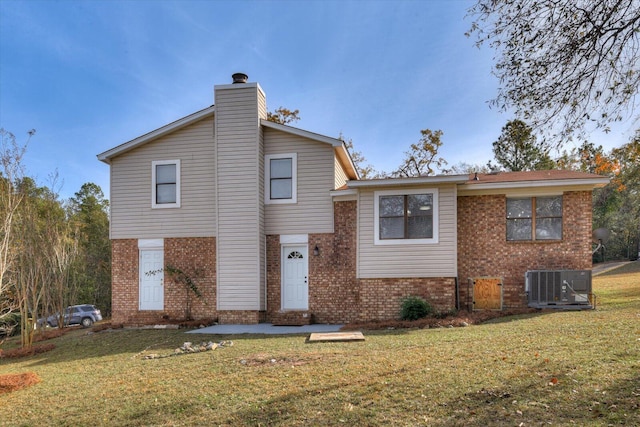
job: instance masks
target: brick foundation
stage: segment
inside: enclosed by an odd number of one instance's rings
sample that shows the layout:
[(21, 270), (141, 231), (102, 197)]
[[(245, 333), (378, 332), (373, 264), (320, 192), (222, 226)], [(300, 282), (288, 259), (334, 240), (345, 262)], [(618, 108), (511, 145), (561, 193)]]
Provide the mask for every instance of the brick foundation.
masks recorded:
[(264, 312), (246, 310), (248, 311), (236, 310), (225, 310), (218, 312), (218, 322), (221, 324), (256, 324), (265, 321)]
[(460, 283), (460, 298), (461, 308), (472, 308), (472, 288), (468, 284), (468, 278), (487, 276), (503, 278), (503, 308), (525, 307), (527, 305), (524, 281), (526, 270), (545, 269), (591, 269), (591, 247), (592, 207), (591, 192), (564, 192), (563, 201), (563, 237), (561, 241), (521, 241), (515, 242), (506, 240), (506, 195), (464, 196), (458, 197), (458, 271)]

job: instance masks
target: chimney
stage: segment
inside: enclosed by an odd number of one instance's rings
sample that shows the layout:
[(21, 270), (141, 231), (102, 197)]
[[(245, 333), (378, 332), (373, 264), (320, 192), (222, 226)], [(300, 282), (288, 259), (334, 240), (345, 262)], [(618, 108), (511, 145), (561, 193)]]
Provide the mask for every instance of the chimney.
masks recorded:
[(234, 84), (243, 84), (247, 83), (248, 77), (249, 76), (243, 73), (235, 73), (232, 75), (233, 83)]

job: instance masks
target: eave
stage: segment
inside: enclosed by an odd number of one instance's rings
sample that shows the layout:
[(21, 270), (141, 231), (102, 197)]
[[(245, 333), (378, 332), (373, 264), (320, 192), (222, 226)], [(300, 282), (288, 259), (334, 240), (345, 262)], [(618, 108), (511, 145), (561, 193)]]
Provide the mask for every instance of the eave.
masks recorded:
[(97, 155), (98, 160), (108, 164), (110, 164), (112, 158), (132, 150), (151, 141), (180, 129), (209, 116), (213, 116), (215, 112), (215, 107), (214, 105), (184, 117), (155, 130), (113, 148)]
[(315, 141), (330, 144), (333, 148), (340, 161), (346, 170), (349, 178), (355, 180), (359, 179), (356, 169), (343, 141), (340, 139), (334, 138), (297, 128), (272, 122), (261, 118), (260, 123), (262, 126)]
[(493, 194), (519, 190), (549, 189), (551, 191), (574, 190), (572, 191), (589, 190), (607, 185), (610, 180), (608, 177), (593, 177), (595, 178), (577, 179), (541, 180), (527, 181), (519, 181), (499, 182), (483, 183), (463, 184), (458, 186), (458, 196), (482, 194)]
[(438, 176), (412, 177), (408, 178), (390, 178), (366, 180), (348, 181), (346, 185), (349, 188), (354, 188), (385, 187), (419, 185), (457, 184), (462, 184), (468, 180), (468, 175), (440, 175)]

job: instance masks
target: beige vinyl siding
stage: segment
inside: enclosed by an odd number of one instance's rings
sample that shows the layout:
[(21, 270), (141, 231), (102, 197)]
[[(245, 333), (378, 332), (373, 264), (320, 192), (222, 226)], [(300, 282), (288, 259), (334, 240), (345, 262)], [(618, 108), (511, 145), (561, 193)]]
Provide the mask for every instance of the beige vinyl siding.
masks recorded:
[(333, 232), (333, 205), (330, 193), (335, 184), (334, 169), (334, 151), (331, 145), (311, 140), (298, 136), (268, 128), (264, 128), (265, 155), (274, 154), (297, 153), (297, 203), (291, 204), (266, 204), (265, 209), (265, 234), (294, 234), (327, 233)]
[(337, 155), (334, 154), (334, 168), (335, 180), (334, 189), (337, 189), (343, 186), (348, 180), (347, 175)]
[(261, 241), (262, 229), (259, 168), (260, 156), (259, 109), (265, 107), (258, 107), (260, 91), (256, 84), (217, 86), (215, 92), (216, 117), (218, 222), (217, 241), (217, 298), (219, 310), (259, 310), (261, 306), (264, 272), (263, 262), (264, 256)]
[[(213, 117), (209, 117), (112, 159), (110, 196), (111, 200), (111, 239), (138, 238), (203, 237), (215, 236), (216, 223), (215, 218), (215, 207)], [(180, 174), (181, 178), (181, 208), (152, 209), (152, 162), (159, 160), (176, 160), (181, 160)]]
[[(457, 277), (457, 231), (456, 208), (456, 185), (438, 186), (439, 232), (439, 242), (434, 244), (414, 244), (374, 245), (374, 190), (362, 189), (359, 197), (358, 228), (359, 237), (358, 246), (358, 278), (441, 277)], [(398, 194), (402, 194), (402, 190), (398, 188)]]
[[(258, 125), (259, 136), (258, 155), (257, 159), (258, 163), (258, 170), (257, 174), (258, 186), (258, 196), (256, 201), (259, 212), (259, 229), (261, 230), (259, 236), (259, 254), (260, 258), (259, 265), (259, 282), (260, 290), (259, 294), (260, 300), (260, 310), (266, 310), (266, 257), (266, 236), (264, 231), (265, 215), (264, 194), (264, 132), (262, 127)], [(259, 103), (259, 108), (263, 108), (258, 113), (260, 117), (266, 117), (266, 99)], [(260, 91), (259, 96), (264, 95)]]

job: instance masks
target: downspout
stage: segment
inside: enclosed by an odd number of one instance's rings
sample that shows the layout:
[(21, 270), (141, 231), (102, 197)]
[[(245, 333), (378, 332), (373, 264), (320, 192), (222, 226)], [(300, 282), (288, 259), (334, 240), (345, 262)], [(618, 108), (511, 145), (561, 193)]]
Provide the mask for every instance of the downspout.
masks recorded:
[(268, 295), (268, 278), (267, 274), (268, 270), (267, 266), (268, 262), (267, 257), (268, 252), (267, 251), (267, 237), (268, 236), (264, 235), (264, 244), (263, 248), (264, 252), (264, 266), (263, 264), (264, 272), (264, 313), (265, 311), (264, 317), (265, 323), (268, 315), (268, 303), (267, 299)]
[(460, 294), (459, 281), (459, 277), (457, 276), (454, 278), (455, 282), (455, 303), (456, 311), (459, 311), (460, 309)]

